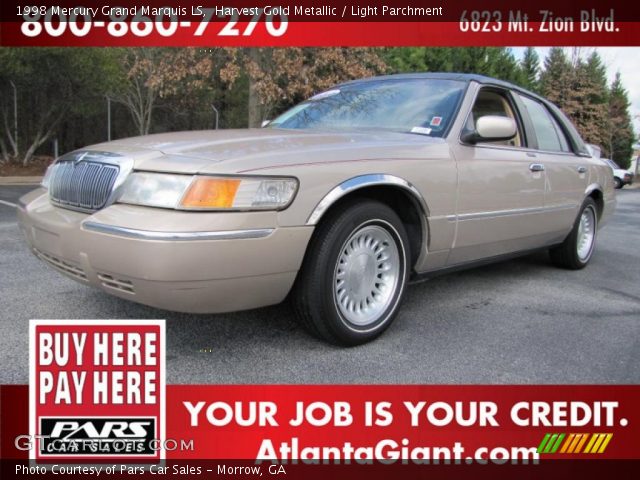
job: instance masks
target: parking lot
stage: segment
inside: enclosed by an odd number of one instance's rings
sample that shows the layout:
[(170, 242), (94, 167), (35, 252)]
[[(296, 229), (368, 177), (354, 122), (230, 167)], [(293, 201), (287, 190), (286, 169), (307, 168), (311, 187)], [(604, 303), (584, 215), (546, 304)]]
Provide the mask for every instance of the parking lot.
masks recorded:
[(545, 253), (445, 276), (409, 287), (400, 315), (388, 331), (376, 342), (349, 350), (329, 346), (307, 335), (296, 323), (288, 305), (223, 315), (191, 315), (162, 311), (128, 302), (71, 281), (37, 260), (28, 250), (18, 229), (13, 204), (30, 186), (0, 186), (0, 384), (28, 382), (28, 320), (37, 318), (82, 319), (120, 318), (141, 319), (162, 318), (167, 320), (167, 383), (194, 383), (640, 383), (640, 189), (619, 190), (616, 215), (600, 233), (596, 252), (588, 269), (576, 272), (555, 269)]

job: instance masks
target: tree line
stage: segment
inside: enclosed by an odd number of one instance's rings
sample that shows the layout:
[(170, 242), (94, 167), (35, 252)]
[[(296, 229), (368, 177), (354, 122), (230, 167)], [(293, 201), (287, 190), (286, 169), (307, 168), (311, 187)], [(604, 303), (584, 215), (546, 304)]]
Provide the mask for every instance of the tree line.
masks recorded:
[(381, 74), (428, 71), (470, 72), (487, 75), (515, 83), (545, 96), (562, 108), (573, 121), (587, 142), (601, 145), (604, 154), (622, 165), (628, 164), (635, 139), (629, 109), (629, 100), (619, 76), (609, 86), (606, 67), (595, 50), (585, 58), (578, 50), (552, 49), (541, 67), (535, 48), (528, 48), (519, 62), (510, 49), (497, 47), (443, 48), (412, 47), (408, 48), (223, 48), (201, 49), (151, 48), (0, 48), (0, 162), (17, 162), (27, 165), (36, 155), (52, 155), (54, 138), (60, 152), (111, 139), (159, 132), (196, 129), (256, 127), (289, 107), (319, 91), (342, 81)]

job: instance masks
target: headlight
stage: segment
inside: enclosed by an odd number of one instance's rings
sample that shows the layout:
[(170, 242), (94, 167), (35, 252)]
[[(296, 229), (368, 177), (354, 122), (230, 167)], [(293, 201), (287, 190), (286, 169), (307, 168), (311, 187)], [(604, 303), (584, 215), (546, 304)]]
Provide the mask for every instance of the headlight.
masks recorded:
[(121, 202), (149, 206), (168, 208), (176, 208), (184, 192), (189, 185), (193, 177), (184, 175), (157, 174), (139, 173), (131, 173), (124, 184), (123, 193), (119, 200)]
[(292, 178), (256, 177), (228, 177), (183, 175), (142, 172), (135, 172), (129, 176), (123, 187), (123, 192), (118, 201), (122, 203), (186, 210), (279, 210), (288, 206), (297, 191), (298, 181)]

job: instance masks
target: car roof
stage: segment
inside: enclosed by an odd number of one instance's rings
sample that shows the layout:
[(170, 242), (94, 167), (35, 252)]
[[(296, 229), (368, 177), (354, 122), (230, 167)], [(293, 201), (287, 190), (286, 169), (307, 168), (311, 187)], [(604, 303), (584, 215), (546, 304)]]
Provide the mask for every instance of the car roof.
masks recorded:
[(354, 80), (340, 84), (339, 86), (367, 82), (391, 80), (431, 79), (450, 80), (462, 81), (468, 83), (473, 81), (481, 84), (498, 86), (511, 89), (525, 94), (547, 103), (552, 103), (541, 96), (512, 83), (483, 75), (466, 73), (450, 72), (423, 72), (419, 73), (406, 73), (372, 77)]

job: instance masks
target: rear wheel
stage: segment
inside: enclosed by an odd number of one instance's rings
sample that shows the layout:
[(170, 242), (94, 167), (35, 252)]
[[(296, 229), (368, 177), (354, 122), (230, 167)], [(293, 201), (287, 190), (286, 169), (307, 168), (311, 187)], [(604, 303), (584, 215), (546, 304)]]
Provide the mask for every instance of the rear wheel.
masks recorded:
[(385, 204), (367, 199), (359, 199), (350, 202), (323, 220), (314, 235), (293, 292), (293, 303), (302, 324), (312, 333), (330, 343), (344, 345), (357, 345), (370, 341), (386, 330), (396, 316), (408, 276), (409, 242), (403, 224), (395, 212)]
[(597, 211), (597, 206), (594, 200), (589, 197), (584, 202), (571, 232), (561, 245), (550, 250), (550, 255), (553, 262), (559, 267), (576, 270), (584, 268), (590, 260), (595, 248), (597, 233), (597, 224), (598, 220)]

